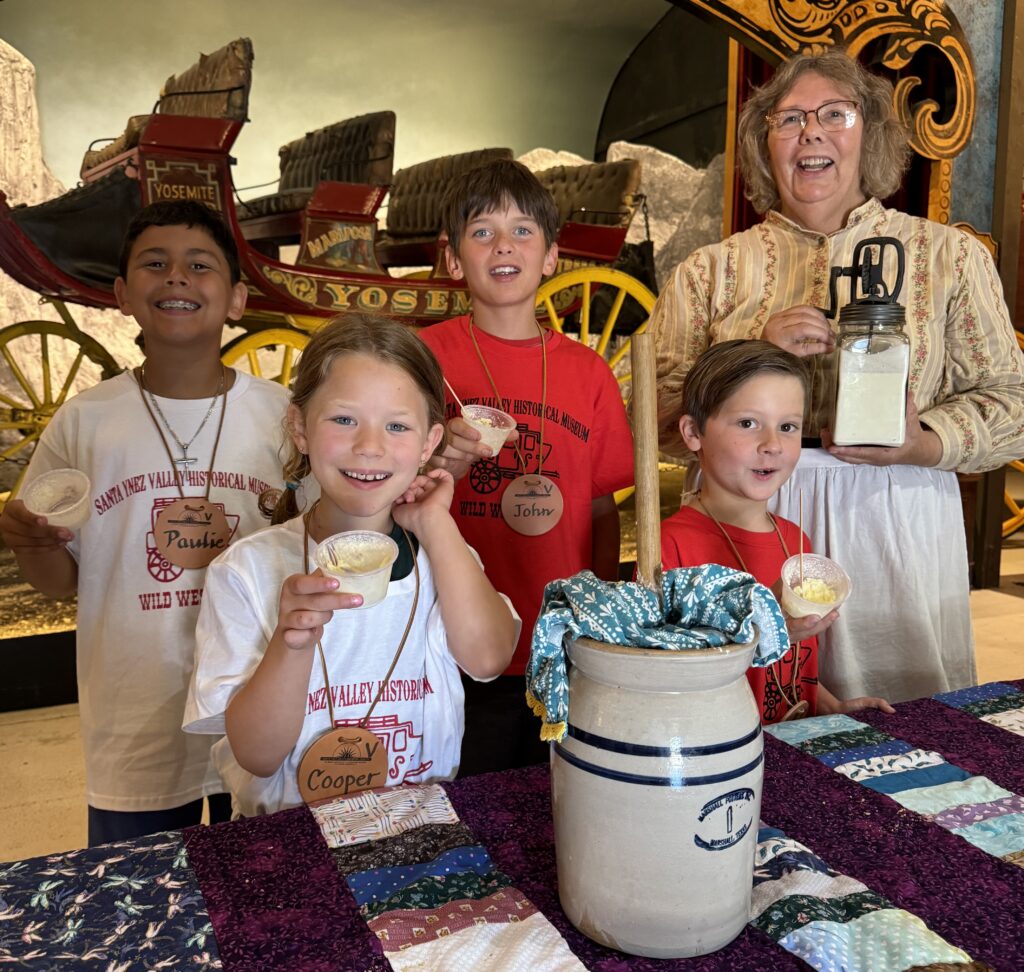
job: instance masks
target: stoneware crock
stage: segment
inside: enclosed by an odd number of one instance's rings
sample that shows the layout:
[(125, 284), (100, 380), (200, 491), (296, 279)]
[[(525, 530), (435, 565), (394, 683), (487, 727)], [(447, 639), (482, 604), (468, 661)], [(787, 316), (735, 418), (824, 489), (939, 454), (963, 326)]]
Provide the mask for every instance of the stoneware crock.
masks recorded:
[(589, 938), (626, 953), (661, 958), (700, 956), (723, 947), (736, 937), (748, 921), (763, 778), (763, 740), (757, 707), (745, 675), (757, 642), (724, 648), (680, 651), (633, 648), (580, 639), (570, 644), (570, 698), (568, 735), (552, 747), (552, 787), (559, 897), (569, 920)]

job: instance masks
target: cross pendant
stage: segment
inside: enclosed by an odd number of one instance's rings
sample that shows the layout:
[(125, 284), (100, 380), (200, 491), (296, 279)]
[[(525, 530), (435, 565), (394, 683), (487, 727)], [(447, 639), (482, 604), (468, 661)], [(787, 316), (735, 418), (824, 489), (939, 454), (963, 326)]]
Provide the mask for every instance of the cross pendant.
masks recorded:
[(189, 466), (193, 464), (197, 461), (196, 459), (187, 455), (186, 451), (181, 458), (172, 460), (176, 468), (181, 469)]

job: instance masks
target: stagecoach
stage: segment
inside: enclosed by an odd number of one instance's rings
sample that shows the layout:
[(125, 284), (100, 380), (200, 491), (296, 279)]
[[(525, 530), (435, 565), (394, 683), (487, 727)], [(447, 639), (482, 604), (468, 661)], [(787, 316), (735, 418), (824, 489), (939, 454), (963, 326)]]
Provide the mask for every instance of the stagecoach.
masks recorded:
[[(445, 157), (393, 172), (395, 114), (387, 111), (346, 119), (298, 138), (279, 149), (280, 175), (275, 192), (244, 200), (233, 184), (230, 152), (247, 118), (252, 62), (252, 42), (240, 38), (167, 81), (151, 113), (132, 117), (118, 138), (94, 141), (84, 156), (79, 187), (36, 206), (18, 206), (0, 190), (0, 268), (55, 307), (61, 321), (27, 321), (0, 328), (0, 413), (0, 460), (24, 466), (50, 416), (87, 374), (97, 381), (123, 370), (108, 350), (76, 324), (70, 305), (112, 309), (120, 241), (132, 216), (145, 204), (164, 199), (195, 199), (222, 213), (238, 242), (244, 281), (250, 294), (241, 334), (223, 346), (223, 361), (287, 384), (308, 335), (335, 314), (351, 309), (388, 314), (419, 328), (468, 311), (470, 298), (463, 285), (447, 276), (440, 230), (440, 199), (452, 176), (489, 158), (512, 157), (510, 149), (492, 148)], [(559, 268), (538, 296), (539, 315), (555, 328), (573, 332), (609, 359), (624, 383), (629, 336), (644, 326), (655, 296), (638, 279), (615, 268), (635, 211), (641, 204), (638, 162), (628, 160), (577, 167), (557, 167), (537, 174), (554, 195), (561, 217)], [(39, 365), (38, 374), (18, 363), (30, 360)], [(378, 220), (378, 210), (387, 199), (386, 219)]]
[[(232, 182), (230, 152), (247, 118), (253, 54), (250, 40), (238, 39), (167, 80), (150, 114), (132, 116), (117, 138), (96, 140), (84, 154), (79, 187), (33, 207), (17, 205), (0, 190), (0, 268), (53, 306), (61, 320), (31, 320), (0, 327), (0, 464), (17, 467), (15, 476), (0, 469), (0, 484), (17, 488), (37, 439), (59, 405), (84, 383), (116, 375), (123, 368), (100, 342), (77, 326), (69, 304), (113, 309), (117, 258), (124, 229), (139, 207), (160, 199), (194, 199), (222, 212), (238, 242), (249, 299), (241, 333), (223, 347), (223, 361), (288, 384), (296, 358), (311, 332), (336, 313), (353, 308), (392, 315), (420, 328), (468, 310), (468, 292), (446, 274), (440, 227), (440, 199), (450, 179), (464, 169), (496, 157), (512, 157), (509, 149), (493, 148), (443, 157), (393, 172), (395, 115), (388, 110), (346, 119), (300, 137), (280, 148), (280, 175), (275, 192), (243, 200)], [(538, 315), (553, 327), (579, 335), (608, 359), (625, 385), (629, 335), (644, 327), (655, 295), (637, 278), (616, 268), (633, 215), (641, 204), (638, 162), (628, 161), (551, 169), (537, 174), (554, 195), (561, 217), (559, 269), (538, 294)], [(1002, 529), (1006, 537), (1024, 525), (1024, 510), (1006, 493), (1010, 514)], [(378, 221), (378, 211), (386, 200), (386, 218)], [(498, 468), (479, 471), (500, 478)]]

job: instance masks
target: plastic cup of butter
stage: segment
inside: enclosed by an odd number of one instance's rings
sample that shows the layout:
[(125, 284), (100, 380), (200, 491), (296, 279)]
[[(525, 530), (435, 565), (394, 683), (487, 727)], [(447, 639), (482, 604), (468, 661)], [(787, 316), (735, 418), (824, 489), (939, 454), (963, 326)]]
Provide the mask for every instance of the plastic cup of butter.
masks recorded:
[(493, 456), (497, 455), (516, 426), (516, 419), (511, 415), (498, 409), (481, 405), (471, 404), (462, 406), (462, 418), (481, 434), (480, 441), (491, 449)]
[(340, 584), (338, 593), (358, 594), (363, 596), (362, 608), (369, 607), (378, 603), (386, 597), (391, 574), (391, 568), (399, 553), (398, 545), (387, 535), (371, 531), (346, 531), (328, 537), (317, 546), (314, 556), (315, 561), (325, 575), (336, 578)]
[(76, 530), (89, 519), (91, 483), (88, 477), (82, 471), (72, 468), (59, 468), (44, 473), (29, 483), (22, 491), (19, 497), (31, 513), (46, 517), (48, 525)]
[(840, 606), (848, 597), (852, 588), (852, 581), (845, 571), (834, 561), (822, 555), (806, 553), (802, 555), (803, 565), (803, 582), (801, 583), (801, 557), (797, 554), (785, 560), (781, 570), (782, 589), (781, 606), (788, 615), (795, 618), (813, 615), (824, 615)]

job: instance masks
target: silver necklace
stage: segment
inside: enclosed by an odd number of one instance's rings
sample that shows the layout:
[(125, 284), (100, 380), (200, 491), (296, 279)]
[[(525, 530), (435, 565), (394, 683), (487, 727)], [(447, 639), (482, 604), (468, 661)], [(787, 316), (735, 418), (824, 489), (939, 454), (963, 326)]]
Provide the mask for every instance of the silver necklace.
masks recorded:
[(194, 464), (197, 459), (188, 455), (188, 449), (197, 438), (207, 423), (223, 390), (225, 381), (225, 370), (222, 365), (219, 383), (206, 413), (195, 432), (187, 442), (183, 443), (171, 426), (162, 411), (157, 399), (146, 386), (145, 381), (144, 363), (140, 368), (141, 383), (146, 392), (153, 407), (170, 436), (181, 450), (182, 454), (181, 458), (172, 460), (175, 466), (180, 469)]

